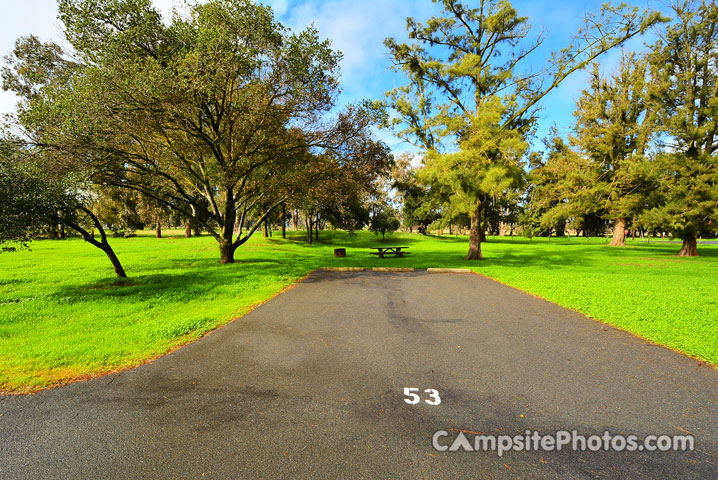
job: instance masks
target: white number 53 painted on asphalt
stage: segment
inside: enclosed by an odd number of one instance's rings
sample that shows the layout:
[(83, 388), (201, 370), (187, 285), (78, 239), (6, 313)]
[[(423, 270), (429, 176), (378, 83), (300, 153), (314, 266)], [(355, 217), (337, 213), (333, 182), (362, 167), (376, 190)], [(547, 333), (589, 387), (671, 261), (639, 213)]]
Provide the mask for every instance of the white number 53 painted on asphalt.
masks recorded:
[[(421, 397), (418, 392), (420, 388), (406, 387), (404, 389), (404, 401), (408, 404), (414, 405), (421, 401)], [(434, 389), (426, 389), (422, 392), (427, 394), (428, 398), (424, 399), (425, 403), (435, 406), (441, 404), (441, 399), (438, 391)]]

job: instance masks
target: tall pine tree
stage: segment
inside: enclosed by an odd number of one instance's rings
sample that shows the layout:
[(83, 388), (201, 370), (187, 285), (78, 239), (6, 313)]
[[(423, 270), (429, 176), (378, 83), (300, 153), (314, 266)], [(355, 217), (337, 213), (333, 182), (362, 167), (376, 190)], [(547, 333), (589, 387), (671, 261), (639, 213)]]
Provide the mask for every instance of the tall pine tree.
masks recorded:
[(716, 231), (718, 222), (718, 164), (716, 157), (718, 146), (718, 5), (713, 1), (681, 1), (672, 5), (676, 18), (653, 48), (651, 62), (656, 73), (655, 97), (662, 107), (660, 112), (666, 140), (666, 151), (658, 159), (662, 175), (659, 193), (662, 198), (661, 206), (653, 209), (646, 219), (654, 226), (664, 228), (684, 241), (678, 256), (697, 256), (697, 237)]
[(623, 56), (617, 71), (614, 75), (602, 77), (597, 64), (593, 66), (589, 87), (583, 91), (574, 114), (576, 121), (571, 141), (594, 166), (587, 185), (575, 186), (591, 188), (593, 209), (614, 222), (612, 246), (625, 246), (625, 231), (628, 218), (638, 216), (645, 208), (651, 185), (651, 164), (645, 155), (648, 142), (653, 134), (655, 122), (655, 111), (647, 101), (647, 93), (650, 83), (647, 77), (647, 61), (631, 52)]
[(433, 0), (442, 6), (442, 13), (423, 24), (408, 18), (407, 23), (410, 43), (398, 43), (393, 39), (385, 40), (397, 68), (407, 76), (409, 84), (388, 93), (390, 105), (397, 114), (390, 123), (405, 140), (423, 149), (428, 171), (426, 177), (434, 182), (443, 184), (454, 193), (454, 206), (460, 206), (471, 219), (468, 260), (482, 259), (481, 240), (488, 207), (503, 203), (505, 193), (519, 187), (523, 171), (522, 158), (527, 148), (526, 138), (536, 118), (536, 108), (542, 98), (573, 72), (583, 68), (603, 53), (636, 35), (662, 18), (656, 13), (639, 14), (637, 8), (604, 6), (598, 15), (587, 15), (584, 28), (579, 30), (571, 44), (551, 57), (542, 72), (531, 71), (527, 61), (543, 41), (543, 36), (532, 37), (528, 19), (518, 14), (509, 1), (480, 0), (469, 5), (459, 0)]

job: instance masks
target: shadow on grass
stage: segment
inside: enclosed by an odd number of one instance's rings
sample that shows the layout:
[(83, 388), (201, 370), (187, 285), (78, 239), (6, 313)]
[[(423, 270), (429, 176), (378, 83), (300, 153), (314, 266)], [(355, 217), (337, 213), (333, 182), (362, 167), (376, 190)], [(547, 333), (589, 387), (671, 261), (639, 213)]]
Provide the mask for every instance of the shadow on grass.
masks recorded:
[(626, 248), (629, 250), (639, 250), (652, 253), (650, 254), (673, 257), (677, 260), (684, 260), (689, 261), (693, 259), (703, 257), (718, 258), (718, 248), (705, 248), (705, 246), (698, 245), (698, 257), (679, 257), (676, 255), (680, 249), (680, 245), (670, 244), (666, 245), (662, 245), (657, 242), (652, 244), (647, 244), (641, 245), (631, 244)]
[[(106, 278), (78, 285), (58, 286), (52, 295), (65, 301), (100, 301), (107, 298), (125, 298), (134, 302), (159, 300), (169, 297), (183, 301), (212, 300), (214, 290), (239, 295), (251, 290), (294, 281), (323, 266), (360, 266), (366, 268), (381, 266), (423, 269), (433, 267), (472, 268), (482, 270), (496, 266), (518, 269), (569, 269), (573, 267), (587, 268), (602, 264), (610, 268), (614, 262), (650, 262), (650, 257), (689, 263), (695, 259), (675, 256), (675, 245), (657, 244), (634, 245), (624, 248), (605, 247), (600, 243), (561, 240), (552, 242), (506, 237), (490, 238), (484, 246), (485, 261), (466, 261), (463, 243), (468, 249), (468, 240), (464, 237), (433, 236), (406, 238), (398, 235), (381, 244), (375, 236), (349, 237), (346, 232), (324, 232), (324, 241), (310, 245), (302, 239), (303, 232), (293, 232), (287, 239), (263, 239), (271, 248), (254, 245), (252, 251), (237, 249), (235, 264), (221, 265), (217, 257), (195, 258), (188, 256), (173, 257), (163, 261), (128, 268), (130, 279)], [(391, 257), (380, 259), (370, 253), (370, 248), (378, 244), (411, 246), (410, 255), (401, 258)], [(700, 252), (703, 257), (718, 258), (718, 248), (703, 248)], [(347, 247), (347, 257), (335, 258), (330, 250), (334, 247)], [(442, 245), (456, 245), (456, 248), (434, 249), (424, 240)]]
[(308, 273), (316, 268), (316, 261), (295, 256), (291, 262), (265, 258), (251, 258), (239, 260), (232, 264), (221, 265), (216, 261), (191, 259), (178, 261), (192, 261), (193, 265), (181, 270), (170, 264), (164, 265), (161, 272), (138, 272), (127, 279), (105, 278), (96, 282), (89, 282), (84, 284), (58, 287), (52, 296), (61, 299), (81, 302), (98, 301), (109, 298), (123, 298), (136, 302), (150, 301), (154, 299), (169, 298), (191, 301), (204, 297), (210, 302), (214, 295), (213, 291), (220, 289), (224, 292), (228, 289), (237, 291), (238, 296), (248, 289), (255, 289), (273, 285), (284, 279), (287, 283)]

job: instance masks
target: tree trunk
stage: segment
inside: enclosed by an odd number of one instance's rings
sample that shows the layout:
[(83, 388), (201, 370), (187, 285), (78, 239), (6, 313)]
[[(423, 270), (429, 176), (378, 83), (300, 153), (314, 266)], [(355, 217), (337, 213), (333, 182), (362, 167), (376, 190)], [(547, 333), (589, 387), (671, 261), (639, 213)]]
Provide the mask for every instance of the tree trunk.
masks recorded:
[(319, 224), (320, 222), (318, 217), (317, 220), (315, 224), (315, 235), (317, 242), (319, 239)]
[(268, 229), (267, 222), (265, 219), (263, 227), (263, 235), (265, 238), (269, 236), (268, 233)]
[(481, 205), (478, 205), (475, 212), (471, 214), (470, 221), (469, 243), (470, 241), (469, 250), (465, 260), (483, 260), (481, 249), (482, 236), (483, 230), (481, 226)]
[(65, 228), (64, 224), (60, 223), (59, 225), (58, 223), (58, 229), (57, 238), (62, 240), (66, 239), (66, 235)]
[(227, 241), (223, 239), (219, 242), (220, 254), (220, 263), (223, 264), (234, 263), (234, 255), (236, 248), (231, 241)]
[(286, 240), (286, 204), (282, 202), (282, 238)]
[(159, 221), (157, 221), (155, 230), (156, 236), (156, 238), (162, 238), (161, 225)]
[(507, 236), (509, 233), (511, 228), (510, 224), (507, 223), (503, 221), (499, 223), (499, 236)]
[(632, 240), (635, 240), (635, 231), (636, 217), (634, 216), (632, 220)]
[(684, 238), (681, 250), (675, 255), (679, 256), (698, 256), (697, 247), (697, 241), (695, 236), (693, 236), (688, 238)]
[(107, 239), (107, 235), (102, 226), (102, 224), (95, 214), (90, 210), (84, 207), (79, 208), (86, 213), (100, 233), (101, 241), (97, 241), (94, 237), (94, 228), (92, 234), (76, 223), (70, 220), (66, 219), (67, 225), (82, 235), (83, 239), (92, 245), (102, 250), (110, 260), (114, 268), (117, 277), (124, 278), (128, 278), (118, 258), (114, 252)]
[(128, 278), (118, 258), (113, 250), (107, 242), (103, 242), (101, 249), (105, 252), (112, 264), (116, 273), (117, 277), (122, 278)]
[(613, 238), (609, 246), (614, 246), (621, 247), (626, 246), (625, 240), (625, 236), (626, 218), (620, 218), (615, 220), (614, 224), (613, 233)]
[(191, 238), (192, 236), (191, 222), (189, 217), (187, 217), (185, 221), (185, 238)]
[(312, 244), (313, 240), (313, 227), (311, 219), (311, 215), (307, 214), (305, 219), (305, 223), (307, 230), (307, 236), (309, 244)]

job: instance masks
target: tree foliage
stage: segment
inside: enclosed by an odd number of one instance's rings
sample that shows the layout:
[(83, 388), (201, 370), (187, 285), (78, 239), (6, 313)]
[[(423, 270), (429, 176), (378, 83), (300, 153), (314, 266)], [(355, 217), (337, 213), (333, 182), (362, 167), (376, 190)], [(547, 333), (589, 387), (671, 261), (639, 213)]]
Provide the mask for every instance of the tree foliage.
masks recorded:
[[(218, 240), (222, 262), (233, 262), (235, 249), (244, 243), (279, 204), (311, 184), (308, 180), (322, 177), (320, 169), (330, 163), (318, 160), (331, 155), (346, 163), (359, 162), (377, 143), (367, 132), (373, 117), (358, 105), (328, 118), (338, 92), (338, 53), (311, 28), (291, 34), (273, 18), (270, 8), (247, 1), (213, 0), (192, 5), (188, 17), (175, 16), (167, 26), (149, 0), (59, 0), (60, 16), (76, 62), (69, 81), (52, 81), (34, 96), (21, 117), (35, 144), (53, 151), (55, 155), (80, 159), (98, 184), (135, 190), (197, 222)], [(251, 216), (255, 221), (244, 233), (234, 234)]]
[(34, 166), (19, 160), (21, 153), (19, 145), (10, 138), (0, 140), (0, 203), (0, 251), (6, 252), (26, 248), (34, 233), (39, 230), (50, 221), (51, 212), (61, 208), (65, 197), (62, 191), (62, 186), (46, 182), (38, 169)]
[(568, 226), (587, 232), (601, 217), (614, 221), (613, 246), (625, 246), (624, 233), (628, 218), (639, 216), (650, 206), (649, 202), (654, 186), (653, 162), (647, 151), (647, 146), (655, 132), (657, 107), (651, 105), (649, 93), (650, 80), (647, 71), (647, 61), (634, 54), (624, 54), (615, 75), (601, 76), (597, 63), (593, 65), (588, 85), (579, 97), (574, 114), (576, 119), (569, 145), (555, 135), (549, 142), (549, 151), (546, 162), (532, 172), (532, 181), (536, 185), (534, 193), (535, 206), (543, 209), (542, 217), (544, 226), (568, 222)]
[(426, 151), (426, 179), (443, 184), (452, 192), (454, 206), (471, 216), (470, 245), (467, 259), (482, 259), (480, 244), (487, 208), (500, 204), (504, 193), (520, 188), (523, 169), (522, 158), (527, 149), (526, 137), (531, 132), (540, 100), (573, 72), (584, 67), (604, 52), (641, 32), (661, 19), (657, 13), (638, 13), (637, 8), (604, 6), (598, 14), (586, 15), (584, 28), (580, 29), (569, 46), (553, 54), (543, 71), (522, 71), (527, 59), (543, 42), (542, 36), (531, 39), (531, 28), (526, 17), (521, 17), (508, 1), (481, 0), (473, 7), (458, 0), (434, 0), (442, 5), (442, 14), (422, 24), (409, 17), (407, 21), (410, 43), (400, 44), (391, 38), (384, 41), (393, 56), (396, 69), (404, 73), (410, 83), (388, 93), (389, 105), (397, 113), (386, 122), (405, 140)]
[[(70, 171), (43, 156), (43, 152), (27, 149), (24, 143), (12, 137), (6, 136), (0, 139), (0, 196), (3, 200), (0, 204), (0, 251), (13, 251), (27, 246), (27, 243), (35, 237), (42, 226), (52, 223), (63, 223), (81, 234), (84, 240), (103, 251), (111, 262), (118, 277), (127, 277), (124, 269), (108, 241), (107, 235), (100, 220), (92, 211), (97, 199), (90, 188), (90, 184), (80, 171)], [(98, 230), (101, 239), (95, 239), (94, 229)]]
[(659, 205), (650, 211), (646, 219), (647, 224), (664, 228), (683, 240), (683, 246), (678, 255), (697, 256), (696, 237), (715, 231), (718, 224), (718, 164), (716, 153), (718, 149), (718, 6), (715, 2), (699, 1), (683, 1), (672, 5), (676, 18), (659, 41), (655, 44), (650, 60), (656, 75), (654, 95), (661, 106), (660, 114), (667, 146), (658, 163), (661, 179), (659, 191), (660, 198)]
[(386, 207), (374, 212), (371, 217), (369, 228), (376, 234), (381, 234), (384, 240), (386, 234), (390, 234), (397, 230), (400, 225), (400, 221), (394, 208), (392, 207)]

